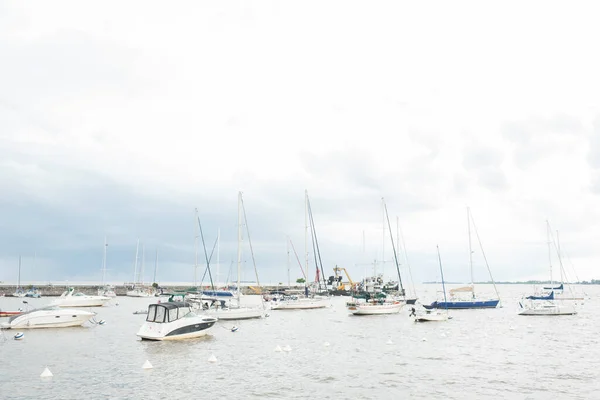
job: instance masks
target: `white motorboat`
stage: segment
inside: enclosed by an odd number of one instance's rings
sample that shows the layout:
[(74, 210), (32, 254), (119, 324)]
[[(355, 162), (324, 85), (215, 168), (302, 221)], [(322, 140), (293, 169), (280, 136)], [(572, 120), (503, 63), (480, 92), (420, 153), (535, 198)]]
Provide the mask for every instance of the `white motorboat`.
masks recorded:
[(445, 311), (438, 310), (426, 309), (422, 312), (415, 312), (414, 307), (411, 311), (410, 316), (414, 317), (414, 322), (423, 322), (442, 321), (446, 321), (449, 319), (447, 310)]
[(157, 341), (168, 340), (176, 340), (192, 338), (203, 336), (207, 334), (218, 319), (216, 318), (196, 314), (192, 309), (190, 303), (182, 302), (163, 302), (165, 303), (151, 304), (148, 308), (148, 314), (145, 322), (140, 329), (137, 334), (142, 340), (153, 340)]
[(405, 302), (399, 301), (385, 301), (375, 300), (373, 301), (359, 302), (351, 304), (348, 308), (353, 315), (371, 315), (392, 314), (400, 312), (400, 311), (405, 304)]
[(79, 292), (75, 292), (74, 288), (70, 287), (67, 291), (63, 292), (59, 298), (55, 300), (50, 304), (51, 306), (68, 307), (99, 307), (103, 305), (111, 299), (105, 296), (91, 295), (87, 295), (83, 293)]
[(258, 308), (242, 307), (226, 307), (224, 308), (210, 308), (204, 311), (205, 314), (214, 317), (218, 318), (220, 320), (236, 320), (247, 319), (260, 318), (264, 317), (265, 313), (262, 309)]
[(98, 295), (101, 296), (113, 298), (117, 296), (113, 286), (110, 285), (106, 285), (99, 288), (98, 289)]
[(134, 287), (131, 291), (127, 291), (126, 295), (129, 297), (155, 297), (156, 293), (155, 289), (152, 287)]
[(271, 307), (272, 310), (280, 310), (303, 309), (313, 309), (324, 308), (330, 305), (329, 298), (325, 297), (320, 297), (318, 296), (312, 297), (284, 296), (280, 301), (272, 302)]
[(80, 326), (97, 314), (89, 311), (82, 310), (61, 308), (57, 306), (50, 306), (43, 308), (35, 309), (10, 317), (7, 323), (2, 325), (2, 328), (7, 329), (42, 328), (54, 328)]

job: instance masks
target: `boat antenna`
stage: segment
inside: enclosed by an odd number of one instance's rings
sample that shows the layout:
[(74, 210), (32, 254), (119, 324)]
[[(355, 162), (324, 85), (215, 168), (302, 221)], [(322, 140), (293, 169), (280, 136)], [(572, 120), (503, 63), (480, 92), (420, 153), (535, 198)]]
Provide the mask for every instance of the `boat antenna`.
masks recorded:
[(389, 217), (387, 210), (387, 207), (383, 198), (382, 198), (385, 214), (387, 220), (388, 228), (390, 232), (390, 235), (395, 262), (397, 270), (399, 280), (400, 292), (402, 296), (405, 296), (405, 291), (403, 287), (400, 271), (398, 261), (396, 250), (392, 233)]

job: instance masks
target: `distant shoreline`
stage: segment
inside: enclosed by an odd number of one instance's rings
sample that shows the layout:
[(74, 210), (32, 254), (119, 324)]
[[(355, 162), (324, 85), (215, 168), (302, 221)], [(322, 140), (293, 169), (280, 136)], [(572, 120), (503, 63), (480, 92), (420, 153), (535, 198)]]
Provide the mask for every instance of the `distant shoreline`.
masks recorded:
[[(500, 281), (494, 282), (490, 281), (480, 282), (473, 282), (476, 284), (511, 284), (534, 285), (560, 285), (560, 282), (556, 282), (531, 280), (532, 281)], [(567, 284), (576, 285), (600, 285), (600, 280), (594, 280), (588, 281), (570, 282)], [(469, 282), (443, 282), (446, 284), (450, 284), (469, 285)], [(424, 284), (442, 284), (442, 282), (430, 281), (425, 282), (421, 282)]]

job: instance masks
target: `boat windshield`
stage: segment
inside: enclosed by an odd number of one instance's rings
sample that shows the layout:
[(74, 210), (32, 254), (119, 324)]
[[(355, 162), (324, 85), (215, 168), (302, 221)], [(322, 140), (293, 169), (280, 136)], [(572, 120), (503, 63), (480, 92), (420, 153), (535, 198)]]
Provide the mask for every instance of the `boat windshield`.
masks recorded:
[(149, 305), (146, 321), (149, 322), (161, 323), (172, 322), (185, 316), (191, 312), (189, 304), (182, 302), (167, 302), (165, 303), (153, 304)]

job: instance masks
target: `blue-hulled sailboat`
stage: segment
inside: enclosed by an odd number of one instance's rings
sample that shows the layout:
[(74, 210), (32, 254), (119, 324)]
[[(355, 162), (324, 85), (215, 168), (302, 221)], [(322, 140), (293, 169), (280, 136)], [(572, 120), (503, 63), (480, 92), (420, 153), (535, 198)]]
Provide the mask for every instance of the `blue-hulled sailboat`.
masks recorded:
[[(467, 208), (469, 241), (469, 256), (470, 262), (471, 284), (468, 286), (457, 288), (450, 290), (450, 299), (442, 301), (435, 301), (428, 306), (423, 306), (429, 309), (433, 308), (444, 309), (471, 309), (496, 308), (500, 302), (500, 298), (482, 247), (479, 238), (475, 224), (472, 220), (472, 216), (469, 208)], [(485, 298), (477, 297), (475, 293), (473, 274), (473, 262), (471, 240), (471, 224), (475, 230), (482, 254), (489, 272), (491, 281), (492, 281), (497, 298)]]

